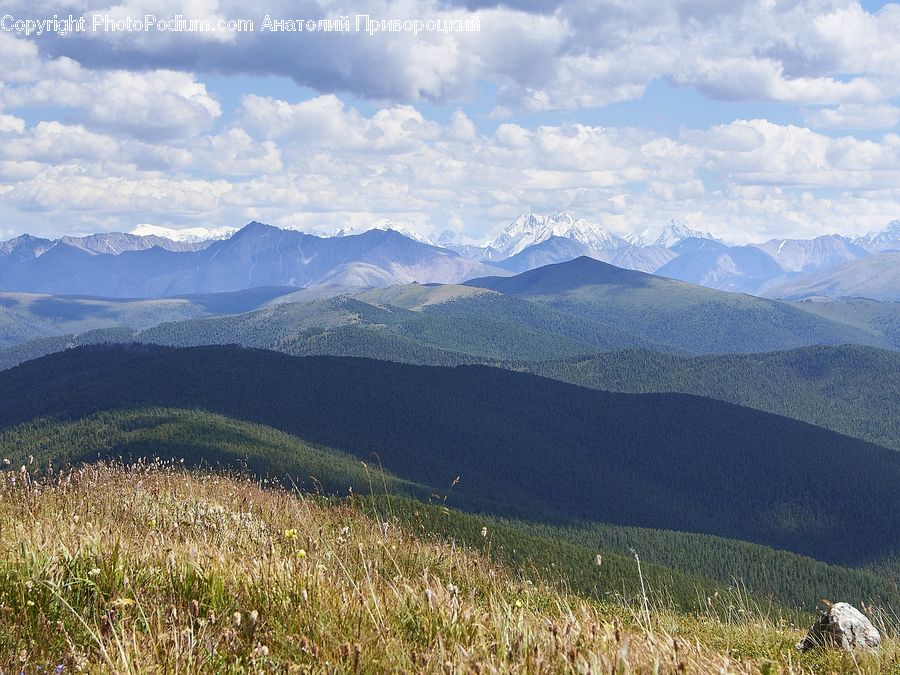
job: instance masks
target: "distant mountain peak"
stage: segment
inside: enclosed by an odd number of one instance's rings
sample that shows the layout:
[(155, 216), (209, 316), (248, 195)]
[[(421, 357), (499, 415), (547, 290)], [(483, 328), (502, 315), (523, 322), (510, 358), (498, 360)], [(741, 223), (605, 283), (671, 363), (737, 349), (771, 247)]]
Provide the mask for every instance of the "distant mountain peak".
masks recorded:
[(864, 236), (853, 240), (853, 243), (871, 252), (875, 252), (895, 250), (900, 250), (900, 219), (890, 220), (885, 229), (878, 231), (873, 231)]
[(276, 230), (280, 230), (280, 228), (257, 221), (254, 220), (248, 223), (238, 231), (257, 231)]
[(438, 236), (435, 241), (436, 245), (446, 248), (465, 246), (472, 246), (477, 245), (477, 241), (470, 237), (452, 229), (444, 229)]
[(360, 235), (373, 230), (382, 231), (389, 231), (397, 233), (415, 241), (429, 245), (436, 245), (431, 239), (415, 231), (401, 225), (399, 225), (388, 219), (384, 218), (376, 221), (366, 227), (352, 226), (341, 227), (328, 236), (339, 237)]
[(140, 224), (131, 230), (130, 234), (138, 236), (156, 236), (179, 242), (198, 242), (212, 240), (227, 239), (239, 229), (232, 227), (209, 228), (203, 227), (173, 228), (149, 224)]
[(551, 215), (550, 219), (556, 222), (565, 222), (574, 223), (576, 219), (567, 211), (560, 211)]
[(706, 239), (723, 243), (708, 232), (692, 229), (686, 225), (671, 218), (661, 229), (651, 227), (644, 230), (640, 233), (629, 238), (630, 242), (637, 246), (659, 246), (663, 248), (669, 248), (689, 238)]
[(494, 249), (506, 258), (515, 255), (529, 247), (543, 242), (553, 237), (572, 239), (596, 251), (615, 250), (629, 246), (628, 242), (599, 224), (582, 219), (577, 219), (567, 212), (563, 211), (547, 215), (538, 214), (531, 212), (522, 214), (496, 236), (484, 242), (483, 246)]

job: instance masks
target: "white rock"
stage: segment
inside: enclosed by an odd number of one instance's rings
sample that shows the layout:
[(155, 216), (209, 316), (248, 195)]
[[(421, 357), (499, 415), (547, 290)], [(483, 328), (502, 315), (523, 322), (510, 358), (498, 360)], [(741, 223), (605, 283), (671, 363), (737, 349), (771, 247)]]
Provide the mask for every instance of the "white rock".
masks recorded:
[(879, 648), (881, 641), (879, 632), (867, 617), (849, 603), (839, 602), (829, 607), (809, 630), (807, 636), (795, 645), (802, 651), (820, 647), (839, 648), (848, 651), (859, 648), (875, 651)]

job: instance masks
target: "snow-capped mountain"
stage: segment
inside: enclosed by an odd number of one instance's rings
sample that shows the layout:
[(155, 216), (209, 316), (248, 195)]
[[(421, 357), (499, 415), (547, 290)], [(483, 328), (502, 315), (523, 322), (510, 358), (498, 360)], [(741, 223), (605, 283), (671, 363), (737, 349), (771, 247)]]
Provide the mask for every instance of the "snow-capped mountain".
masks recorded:
[(197, 250), (207, 247), (212, 240), (183, 240), (179, 241), (153, 234), (138, 235), (126, 233), (117, 233), (101, 233), (79, 237), (65, 236), (57, 240), (61, 243), (96, 254), (106, 254), (117, 255), (126, 251), (146, 250), (155, 246), (170, 251), (186, 251)]
[(650, 227), (635, 235), (631, 235), (627, 238), (629, 242), (637, 246), (656, 246), (664, 248), (670, 248), (684, 240), (691, 238), (707, 239), (718, 241), (711, 233), (692, 229), (672, 219), (661, 228)]
[(435, 244), (445, 248), (449, 248), (473, 245), (477, 245), (477, 241), (468, 236), (454, 230), (448, 229), (444, 229), (435, 240)]
[(900, 220), (893, 220), (888, 223), (886, 230), (871, 232), (864, 236), (854, 239), (853, 243), (871, 252), (892, 251), (900, 250)]
[(388, 219), (381, 219), (366, 227), (354, 227), (354, 226), (339, 228), (330, 235), (325, 236), (340, 237), (358, 235), (372, 230), (387, 231), (393, 231), (420, 243), (434, 246), (439, 245), (427, 237), (405, 227), (394, 223)]
[(171, 228), (149, 224), (141, 224), (132, 229), (130, 234), (140, 236), (153, 236), (165, 238), (177, 242), (196, 242), (226, 239), (235, 233), (240, 228), (232, 227), (206, 228), (205, 227)]
[(492, 248), (483, 246), (476, 240), (468, 236), (446, 228), (438, 237), (434, 243), (435, 245), (457, 253), (462, 256), (473, 260), (490, 262), (504, 259), (504, 256)]
[(495, 237), (483, 243), (483, 247), (494, 249), (504, 257), (509, 257), (517, 254), (529, 247), (543, 242), (553, 237), (572, 239), (596, 251), (610, 251), (626, 247), (630, 244), (621, 237), (607, 230), (600, 225), (583, 219), (576, 219), (566, 212), (562, 212), (549, 215), (527, 213), (520, 216)]
[(0, 259), (10, 259), (14, 258), (23, 260), (40, 256), (55, 244), (55, 240), (36, 237), (28, 234), (24, 234), (4, 242), (0, 242)]
[(867, 250), (853, 243), (850, 238), (835, 234), (803, 240), (793, 239), (772, 240), (754, 246), (769, 255), (787, 272), (798, 272), (822, 268), (863, 258), (870, 254)]

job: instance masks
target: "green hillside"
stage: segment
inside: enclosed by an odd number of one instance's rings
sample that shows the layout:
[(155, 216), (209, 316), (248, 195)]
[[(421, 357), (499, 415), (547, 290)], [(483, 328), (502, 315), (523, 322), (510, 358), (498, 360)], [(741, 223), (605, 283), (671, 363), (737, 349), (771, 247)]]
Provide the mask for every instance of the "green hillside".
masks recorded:
[(817, 302), (803, 301), (792, 303), (796, 307), (811, 314), (818, 316), (862, 330), (880, 337), (892, 348), (900, 350), (900, 302), (882, 302), (861, 298), (846, 299)]
[(47, 416), (76, 419), (100, 410), (155, 407), (197, 408), (279, 428), (312, 443), (337, 448), (361, 459), (377, 454), (386, 469), (405, 480), (431, 486), (447, 485), (455, 476), (463, 477), (453, 496), (461, 504), (508, 514), (597, 521), (699, 532), (749, 540), (837, 562), (863, 563), (897, 551), (900, 533), (900, 457), (895, 452), (793, 420), (705, 398), (678, 394), (616, 394), (586, 389), (524, 374), (486, 367), (430, 368), (361, 359), (295, 358), (271, 352), (218, 347), (177, 350), (140, 346), (82, 348), (52, 355), (0, 373), (0, 426), (9, 427)]
[(0, 349), (8, 348), (18, 344), (58, 334), (56, 327), (51, 323), (22, 311), (15, 302), (5, 297), (0, 296)]
[[(173, 409), (143, 409), (103, 412), (70, 422), (38, 420), (0, 432), (0, 454), (17, 466), (33, 456), (36, 477), (52, 465), (56, 469), (93, 461), (158, 459), (184, 466), (246, 471), (307, 492), (342, 495), (370, 495), (357, 504), (368, 513), (394, 518), (414, 531), (473, 547), (483, 546), (482, 527), (490, 528), (491, 555), (520, 569), (534, 569), (550, 581), (562, 574), (573, 591), (607, 601), (623, 593), (629, 600), (640, 592), (631, 550), (640, 551), (647, 582), (653, 591), (655, 604), (675, 604), (680, 610), (698, 610), (707, 594), (739, 583), (758, 599), (770, 599), (788, 608), (811, 608), (822, 594), (871, 603), (900, 605), (900, 592), (893, 583), (867, 572), (833, 566), (790, 553), (739, 541), (686, 533), (598, 524), (559, 526), (466, 513), (445, 507), (446, 501), (431, 488), (408, 483), (380, 470), (374, 457), (365, 464), (341, 451), (308, 443), (273, 428), (195, 410)], [(594, 564), (597, 551), (604, 555), (602, 576)]]
[(879, 653), (797, 652), (794, 645), (812, 619), (771, 609), (740, 589), (714, 591), (701, 581), (695, 587), (696, 610), (678, 611), (670, 590), (695, 581), (642, 562), (643, 582), (636, 581), (637, 561), (606, 553), (597, 566), (594, 551), (517, 532), (491, 521), (457, 520), (453, 512), (424, 507), (407, 518), (406, 503), (394, 502), (395, 512), (362, 496), (338, 501), (293, 492), (245, 475), (186, 471), (178, 463), (150, 462), (128, 467), (100, 462), (65, 471), (62, 477), (40, 475), (33, 466), (13, 477), (0, 469), (0, 669), (4, 672), (451, 672), (690, 672), (731, 672), (748, 674), (845, 672), (878, 675), (895, 670), (899, 653), (889, 608), (865, 607), (882, 628), (885, 641)]
[(886, 339), (858, 328), (804, 312), (790, 303), (767, 300), (748, 295), (718, 291), (640, 272), (622, 269), (587, 257), (581, 257), (569, 262), (545, 266), (511, 277), (488, 277), (470, 280), (466, 284), (530, 299), (585, 319), (615, 326), (672, 349), (695, 354), (769, 351), (814, 344), (837, 344), (854, 343), (889, 347)]
[(900, 451), (900, 352), (850, 345), (836, 347), (816, 346), (759, 354), (741, 354), (682, 357), (639, 350), (604, 353), (558, 361), (504, 365), (575, 384), (604, 390), (634, 393), (681, 392), (713, 398), (797, 419)]
[[(375, 305), (346, 296), (305, 303), (281, 304), (247, 314), (160, 325), (138, 333), (136, 340), (172, 346), (191, 346), (234, 343), (252, 347), (273, 348), (290, 353), (309, 353), (314, 349), (308, 343), (315, 343), (335, 332), (350, 327), (358, 335), (362, 330), (370, 332), (373, 343), (397, 343), (397, 351), (404, 351), (410, 343), (426, 349), (424, 359), (430, 363), (429, 352), (436, 350), (465, 353), (472, 357), (535, 359), (548, 359), (560, 354), (576, 355), (596, 351), (596, 345), (570, 337), (566, 333), (580, 335), (595, 342), (602, 342), (606, 339), (596, 335), (597, 326), (583, 326), (575, 319), (561, 321), (557, 333), (549, 329), (552, 319), (544, 309), (512, 298), (490, 295), (435, 304), (416, 312), (393, 305)], [(370, 347), (368, 351), (374, 356), (389, 356), (393, 350)], [(640, 340), (623, 338), (619, 344), (641, 344)], [(462, 326), (459, 322), (460, 314), (470, 320)], [(500, 309), (507, 305), (516, 305), (516, 309)]]
[(260, 307), (295, 289), (279, 287), (262, 287), (237, 292), (148, 299), (114, 299), (84, 296), (72, 296), (6, 292), (0, 292), (0, 349), (42, 338), (74, 335), (104, 329), (128, 327), (135, 330), (141, 330), (163, 323), (197, 318), (212, 315), (246, 312)]
[(644, 350), (611, 351), (615, 331), (599, 330), (597, 325), (519, 298), (485, 294), (466, 299), (427, 305), (417, 312), (394, 306), (377, 306), (344, 296), (320, 302), (285, 304), (252, 313), (164, 324), (139, 333), (123, 328), (91, 331), (75, 335), (46, 338), (0, 350), (0, 370), (70, 347), (105, 342), (143, 341), (181, 347), (232, 343), (271, 349), (298, 356), (325, 355), (366, 357), (416, 364), (448, 366), (479, 363), (521, 370), (591, 388), (632, 393), (681, 392), (719, 399), (797, 419), (887, 447), (900, 449), (900, 356), (897, 352), (859, 346), (813, 346), (778, 352), (687, 357)]

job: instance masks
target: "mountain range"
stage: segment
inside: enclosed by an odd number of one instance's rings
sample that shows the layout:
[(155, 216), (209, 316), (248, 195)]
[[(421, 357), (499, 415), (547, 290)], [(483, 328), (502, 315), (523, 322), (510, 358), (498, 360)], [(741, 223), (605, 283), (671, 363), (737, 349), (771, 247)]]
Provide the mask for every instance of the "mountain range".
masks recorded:
[(144, 225), (129, 233), (107, 233), (53, 240), (24, 235), (0, 244), (0, 290), (40, 293), (92, 294), (107, 297), (144, 297), (243, 290), (255, 286), (340, 287), (379, 287), (412, 282), (457, 283), (478, 276), (512, 274), (585, 256), (621, 267), (724, 290), (785, 299), (863, 297), (886, 301), (900, 301), (900, 221), (892, 221), (885, 230), (854, 238), (834, 234), (808, 239), (772, 240), (758, 244), (735, 246), (674, 221), (625, 238), (595, 223), (561, 212), (550, 215), (522, 214), (499, 234), (479, 242), (447, 230), (434, 241), (384, 219), (365, 229), (341, 229), (329, 236), (319, 236), (253, 222), (238, 230), (193, 228), (183, 231)]
[(241, 290), (262, 286), (292, 286), (297, 287), (342, 285), (360, 287), (378, 287), (421, 280), (451, 284), (483, 273), (504, 273), (499, 269), (465, 258), (451, 251), (420, 243), (392, 230), (371, 230), (358, 235), (339, 237), (321, 237), (252, 222), (226, 239), (203, 242), (170, 242), (163, 246), (133, 235), (117, 235), (116, 240), (126, 249), (117, 254), (94, 250), (65, 240), (47, 241), (25, 236), (4, 244), (0, 251), (0, 290), (46, 293), (96, 295), (108, 297), (152, 297)]

